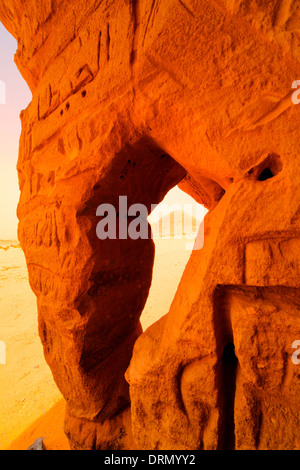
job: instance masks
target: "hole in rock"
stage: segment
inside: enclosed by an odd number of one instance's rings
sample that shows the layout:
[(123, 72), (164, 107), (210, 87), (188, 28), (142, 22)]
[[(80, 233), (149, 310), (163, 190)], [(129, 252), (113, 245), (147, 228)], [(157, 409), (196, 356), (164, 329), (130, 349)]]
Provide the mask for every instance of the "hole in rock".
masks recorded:
[(152, 283), (147, 301), (141, 316), (141, 323), (144, 330), (168, 312), (185, 268), (193, 249), (195, 240), (205, 215), (209, 211), (201, 205), (197, 203), (193, 198), (175, 186), (167, 194), (161, 203), (157, 205), (148, 218), (152, 230), (152, 234), (155, 245), (155, 257), (153, 271)]
[(259, 181), (265, 181), (275, 176), (282, 171), (283, 166), (279, 155), (275, 154), (269, 154), (266, 159), (256, 166), (249, 170), (248, 174), (251, 178), (256, 179)]
[(265, 168), (261, 173), (258, 178), (259, 181), (264, 181), (273, 177), (274, 176), (271, 170), (269, 169), (271, 168)]

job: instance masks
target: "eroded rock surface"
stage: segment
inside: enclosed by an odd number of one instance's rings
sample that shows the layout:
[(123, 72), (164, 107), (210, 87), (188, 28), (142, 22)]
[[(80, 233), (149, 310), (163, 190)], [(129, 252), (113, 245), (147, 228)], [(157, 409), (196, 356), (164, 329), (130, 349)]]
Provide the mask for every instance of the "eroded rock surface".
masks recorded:
[[(18, 40), (17, 64), (33, 94), (32, 104), (21, 114), (22, 130), (18, 168), (21, 195), (18, 208), (19, 236), (27, 261), (30, 283), (38, 300), (39, 330), (46, 358), (58, 386), (67, 401), (66, 431), (73, 449), (221, 449), (300, 449), (299, 367), (291, 361), (293, 341), (300, 339), (299, 294), (299, 107), (292, 102), (292, 83), (300, 77), (299, 54), (299, 1), (282, 0), (278, 2), (147, 0), (108, 1), (56, 0), (2, 0), (0, 7), (0, 20)], [(142, 334), (139, 319), (151, 285), (154, 245), (151, 239), (99, 240), (96, 235), (96, 207), (102, 203), (118, 204), (119, 195), (127, 195), (128, 204), (144, 203), (149, 209), (177, 184), (210, 210), (205, 220), (205, 242), (202, 251), (193, 251), (168, 314)]]

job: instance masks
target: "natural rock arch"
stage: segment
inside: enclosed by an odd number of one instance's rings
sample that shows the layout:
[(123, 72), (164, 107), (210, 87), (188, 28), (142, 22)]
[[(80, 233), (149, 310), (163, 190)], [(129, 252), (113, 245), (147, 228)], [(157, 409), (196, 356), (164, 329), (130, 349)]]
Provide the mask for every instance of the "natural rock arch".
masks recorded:
[[(48, 363), (67, 402), (66, 431), (73, 448), (180, 449), (253, 448), (299, 448), (299, 390), (298, 369), (290, 360), (292, 342), (300, 337), (298, 302), (299, 288), (299, 188), (296, 181), (299, 173), (299, 114), (292, 100), (292, 84), (299, 76), (299, 2), (253, 2), (156, 0), (116, 2), (112, 1), (29, 0), (24, 7), (20, 0), (4, 0), (0, 7), (0, 19), (18, 41), (17, 64), (33, 93), (33, 101), (23, 113), (18, 168), (21, 195), (18, 210), (20, 239), (27, 261), (30, 283), (38, 299), (39, 329)], [(181, 181), (180, 186), (211, 211), (206, 217), (204, 249), (192, 254), (168, 314), (141, 335), (138, 319), (150, 287), (153, 252), (152, 240), (126, 241), (126, 255), (121, 256), (122, 242), (97, 245), (95, 208), (99, 203), (116, 201), (123, 188), (134, 201), (150, 204), (160, 201), (169, 188)], [(232, 412), (224, 415), (224, 347), (233, 343), (237, 362), (231, 394)], [(133, 291), (127, 286), (137, 282), (137, 274), (142, 285)], [(230, 429), (231, 437), (226, 443), (223, 435)], [(118, 270), (109, 269), (116, 260)]]

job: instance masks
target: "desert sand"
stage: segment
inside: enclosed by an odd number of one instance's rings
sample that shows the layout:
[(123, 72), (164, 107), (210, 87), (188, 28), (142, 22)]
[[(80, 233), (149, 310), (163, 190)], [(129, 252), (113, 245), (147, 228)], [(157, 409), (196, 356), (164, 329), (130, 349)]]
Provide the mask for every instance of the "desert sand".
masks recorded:
[[(2, 242), (0, 249), (0, 340), (5, 342), (6, 348), (6, 364), (0, 364), (0, 383), (1, 397), (0, 420), (0, 450), (11, 449), (22, 450), (27, 449), (38, 437), (43, 437), (46, 448), (50, 450), (61, 449), (68, 449), (68, 442), (63, 432), (64, 406), (64, 400), (54, 381), (50, 370), (43, 356), (43, 350), (38, 333), (36, 299), (29, 285), (28, 276), (24, 254), (16, 242)], [(155, 239), (156, 253), (151, 290), (141, 318), (142, 325), (144, 330), (168, 311), (190, 253), (186, 247), (187, 239)]]

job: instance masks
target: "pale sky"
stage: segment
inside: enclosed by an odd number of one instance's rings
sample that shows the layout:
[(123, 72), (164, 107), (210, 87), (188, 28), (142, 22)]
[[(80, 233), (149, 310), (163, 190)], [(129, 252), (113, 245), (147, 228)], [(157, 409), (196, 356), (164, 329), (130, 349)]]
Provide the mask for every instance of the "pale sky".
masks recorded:
[(201, 205), (195, 202), (193, 198), (181, 190), (177, 186), (167, 193), (167, 194), (163, 200), (151, 213), (148, 219), (150, 223), (157, 221), (160, 217), (164, 215), (164, 211), (162, 211), (162, 206), (164, 206), (167, 212), (165, 213), (181, 210), (191, 215), (201, 221), (208, 211)]
[[(32, 98), (31, 93), (25, 81), (18, 70), (14, 62), (14, 55), (17, 49), (17, 41), (11, 36), (0, 22), (0, 239), (4, 240), (17, 239), (17, 228), (18, 220), (16, 214), (16, 210), (19, 198), (19, 191), (16, 165), (17, 165), (19, 141), (21, 129), (21, 125), (19, 116), (22, 109), (26, 109)], [(177, 203), (182, 205), (186, 204), (190, 204), (198, 206), (193, 199), (183, 192), (177, 186), (168, 193), (163, 202), (171, 205)], [(207, 212), (204, 209), (203, 216)], [(155, 210), (152, 219), (155, 218)], [(3, 102), (5, 94), (5, 105)]]

